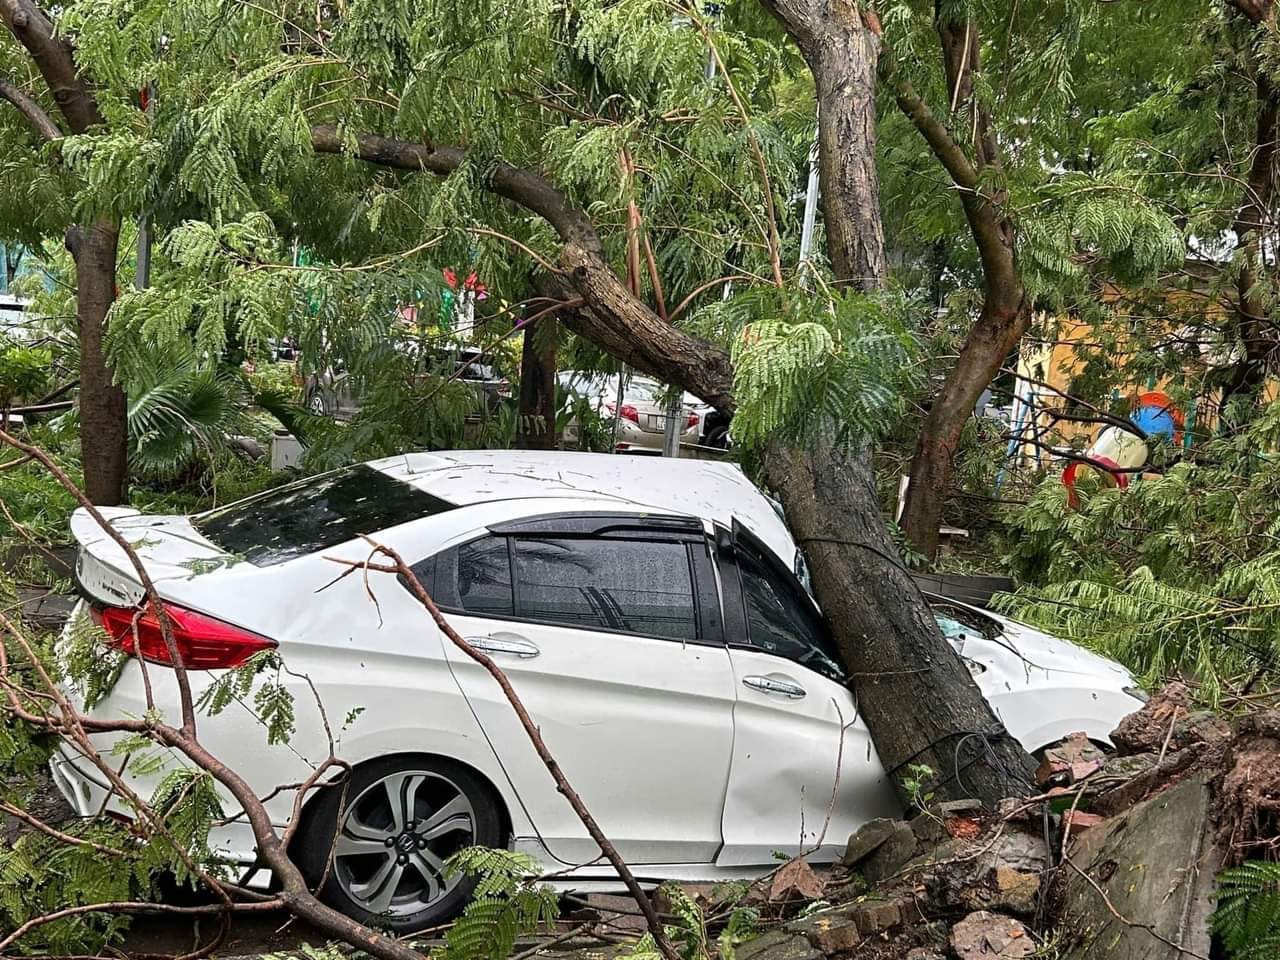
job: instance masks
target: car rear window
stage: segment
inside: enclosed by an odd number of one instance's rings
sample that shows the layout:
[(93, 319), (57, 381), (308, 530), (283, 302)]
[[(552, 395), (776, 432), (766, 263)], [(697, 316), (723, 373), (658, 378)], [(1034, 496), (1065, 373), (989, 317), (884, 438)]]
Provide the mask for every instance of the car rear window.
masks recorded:
[(297, 482), (201, 515), (194, 522), (201, 534), (222, 549), (258, 566), (276, 565), (350, 540), (362, 534), (375, 535), (382, 529), (452, 509), (454, 505), (367, 466), (359, 465)]

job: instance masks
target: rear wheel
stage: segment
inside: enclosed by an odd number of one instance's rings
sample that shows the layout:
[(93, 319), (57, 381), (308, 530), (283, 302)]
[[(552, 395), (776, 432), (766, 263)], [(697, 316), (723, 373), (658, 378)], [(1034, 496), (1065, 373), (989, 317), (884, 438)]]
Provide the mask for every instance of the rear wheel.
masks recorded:
[(502, 842), (502, 820), (489, 788), (469, 769), (447, 760), (421, 757), (397, 757), (374, 761), (356, 769), (347, 788), (347, 806), (340, 812), (341, 788), (329, 788), (318, 798), (294, 847), (294, 856), (311, 886), (320, 881), (332, 850), (332, 862), (320, 894), (325, 902), (361, 923), (389, 927), (398, 933), (410, 933), (444, 922), (459, 912), (471, 893), (471, 885), (461, 876), (444, 876), (444, 861), (452, 854), (470, 845), (495, 846)]
[(329, 401), (322, 387), (315, 387), (306, 402), (307, 409), (314, 415), (323, 417), (332, 416), (335, 411), (335, 405)]

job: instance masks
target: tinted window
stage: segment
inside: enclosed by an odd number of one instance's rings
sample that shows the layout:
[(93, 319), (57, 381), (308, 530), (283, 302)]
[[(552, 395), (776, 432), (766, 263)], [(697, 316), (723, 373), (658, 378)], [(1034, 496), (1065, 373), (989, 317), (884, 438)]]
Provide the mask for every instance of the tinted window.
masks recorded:
[(463, 610), (480, 615), (512, 616), (514, 612), (511, 572), (507, 540), (503, 538), (486, 538), (461, 546), (456, 552), (456, 602)]
[(579, 538), (519, 538), (514, 541), (517, 579), (517, 618), (594, 629), (619, 630), (642, 635), (693, 641), (698, 636), (692, 574), (687, 546), (681, 542)]
[(204, 514), (194, 520), (200, 533), (219, 547), (261, 567), (273, 565), (344, 543), (362, 534), (376, 534), (385, 528), (451, 509), (453, 505), (370, 467), (361, 465), (297, 482)]
[(824, 622), (808, 596), (793, 577), (787, 576), (753, 550), (740, 545), (737, 551), (750, 644), (763, 651), (794, 661), (837, 681), (844, 682), (845, 675)]

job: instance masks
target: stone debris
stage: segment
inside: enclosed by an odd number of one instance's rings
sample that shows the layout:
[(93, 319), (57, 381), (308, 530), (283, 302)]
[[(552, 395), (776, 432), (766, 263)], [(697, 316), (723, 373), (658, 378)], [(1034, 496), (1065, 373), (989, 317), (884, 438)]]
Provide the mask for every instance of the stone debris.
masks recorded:
[(803, 857), (796, 857), (780, 868), (774, 876), (768, 895), (769, 902), (784, 902), (798, 900), (811, 901), (817, 899), (822, 895), (825, 884)]
[(960, 960), (992, 960), (996, 958), (1021, 958), (1031, 956), (1036, 950), (1036, 945), (1026, 928), (1019, 921), (985, 911), (978, 911), (968, 915), (951, 929), (950, 946)]

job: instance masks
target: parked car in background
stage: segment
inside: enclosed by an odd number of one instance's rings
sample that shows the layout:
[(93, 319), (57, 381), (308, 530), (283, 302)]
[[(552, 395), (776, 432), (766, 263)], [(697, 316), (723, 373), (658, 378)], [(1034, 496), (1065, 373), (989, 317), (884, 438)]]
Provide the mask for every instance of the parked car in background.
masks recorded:
[[(250, 696), (199, 722), (202, 744), (246, 779), (280, 829), (290, 820), (295, 796), (277, 785), (304, 781), (328, 750), (324, 718), (355, 717), (341, 732), (339, 754), (353, 766), (342, 789), (318, 790), (303, 805), (290, 853), (327, 903), (358, 920), (406, 933), (437, 925), (461, 909), (468, 888), (442, 868), (447, 856), (468, 845), (505, 846), (532, 854), (561, 889), (617, 879), (548, 774), (494, 678), (447, 639), (398, 577), (335, 577), (335, 559), (358, 562), (369, 557), (365, 533), (402, 554), (458, 632), (502, 665), (558, 763), (621, 854), (644, 880), (712, 881), (758, 875), (775, 863), (775, 851), (806, 852), (815, 864), (838, 860), (848, 836), (869, 819), (903, 812), (850, 690), (848, 676), (820, 611), (797, 577), (803, 558), (777, 510), (735, 465), (713, 461), (514, 451), (409, 453), (306, 479), (197, 516), (153, 516), (128, 508), (99, 508), (136, 550), (169, 612), (195, 697), (258, 651), (275, 650), (290, 670), (270, 672), (294, 694), (296, 729), (285, 743), (268, 747)], [(1009, 732), (1033, 752), (1078, 729), (1103, 742), (1121, 718), (1141, 706), (1130, 674), (1114, 663), (1036, 631), (953, 605), (939, 612), (945, 629)], [(125, 656), (118, 682), (91, 707), (74, 681), (63, 684), (68, 699), (91, 718), (143, 717), (150, 698), (165, 717), (180, 715), (167, 649), (125, 553), (82, 509), (72, 516), (82, 605)], [(56, 783), (80, 815), (130, 815), (83, 756), (67, 747), (51, 763)], [(253, 833), (226, 796), (210, 842), (229, 862), (246, 867), (257, 861)], [(150, 765), (122, 768), (135, 791), (149, 797), (170, 769)], [(106, 756), (119, 736), (99, 733), (93, 741)]]
[[(502, 400), (511, 396), (510, 381), (497, 375), (492, 364), (487, 362), (483, 351), (474, 347), (443, 348), (431, 347), (422, 358), (421, 369), (426, 373), (447, 378), (452, 377), (475, 388), (483, 409), (491, 413), (496, 410)], [(361, 404), (359, 393), (349, 372), (342, 367), (307, 376), (303, 386), (304, 405), (312, 414), (349, 421), (359, 411)], [(417, 355), (418, 349), (414, 340), (396, 343), (395, 348)], [(482, 413), (479, 407), (468, 419), (481, 419)]]
[[(637, 376), (629, 377), (623, 386), (621, 406), (618, 402), (619, 377), (614, 375), (566, 371), (559, 374), (558, 380), (561, 390), (586, 401), (596, 415), (610, 421), (617, 421), (616, 450), (620, 452), (647, 453), (662, 453), (667, 421), (670, 415), (666, 399), (668, 388), (654, 380)], [(693, 444), (699, 442), (701, 417), (696, 408), (702, 402), (688, 393), (683, 395), (681, 408), (680, 443)], [(563, 440), (567, 446), (578, 442), (579, 424), (575, 416), (570, 418), (564, 429)]]

